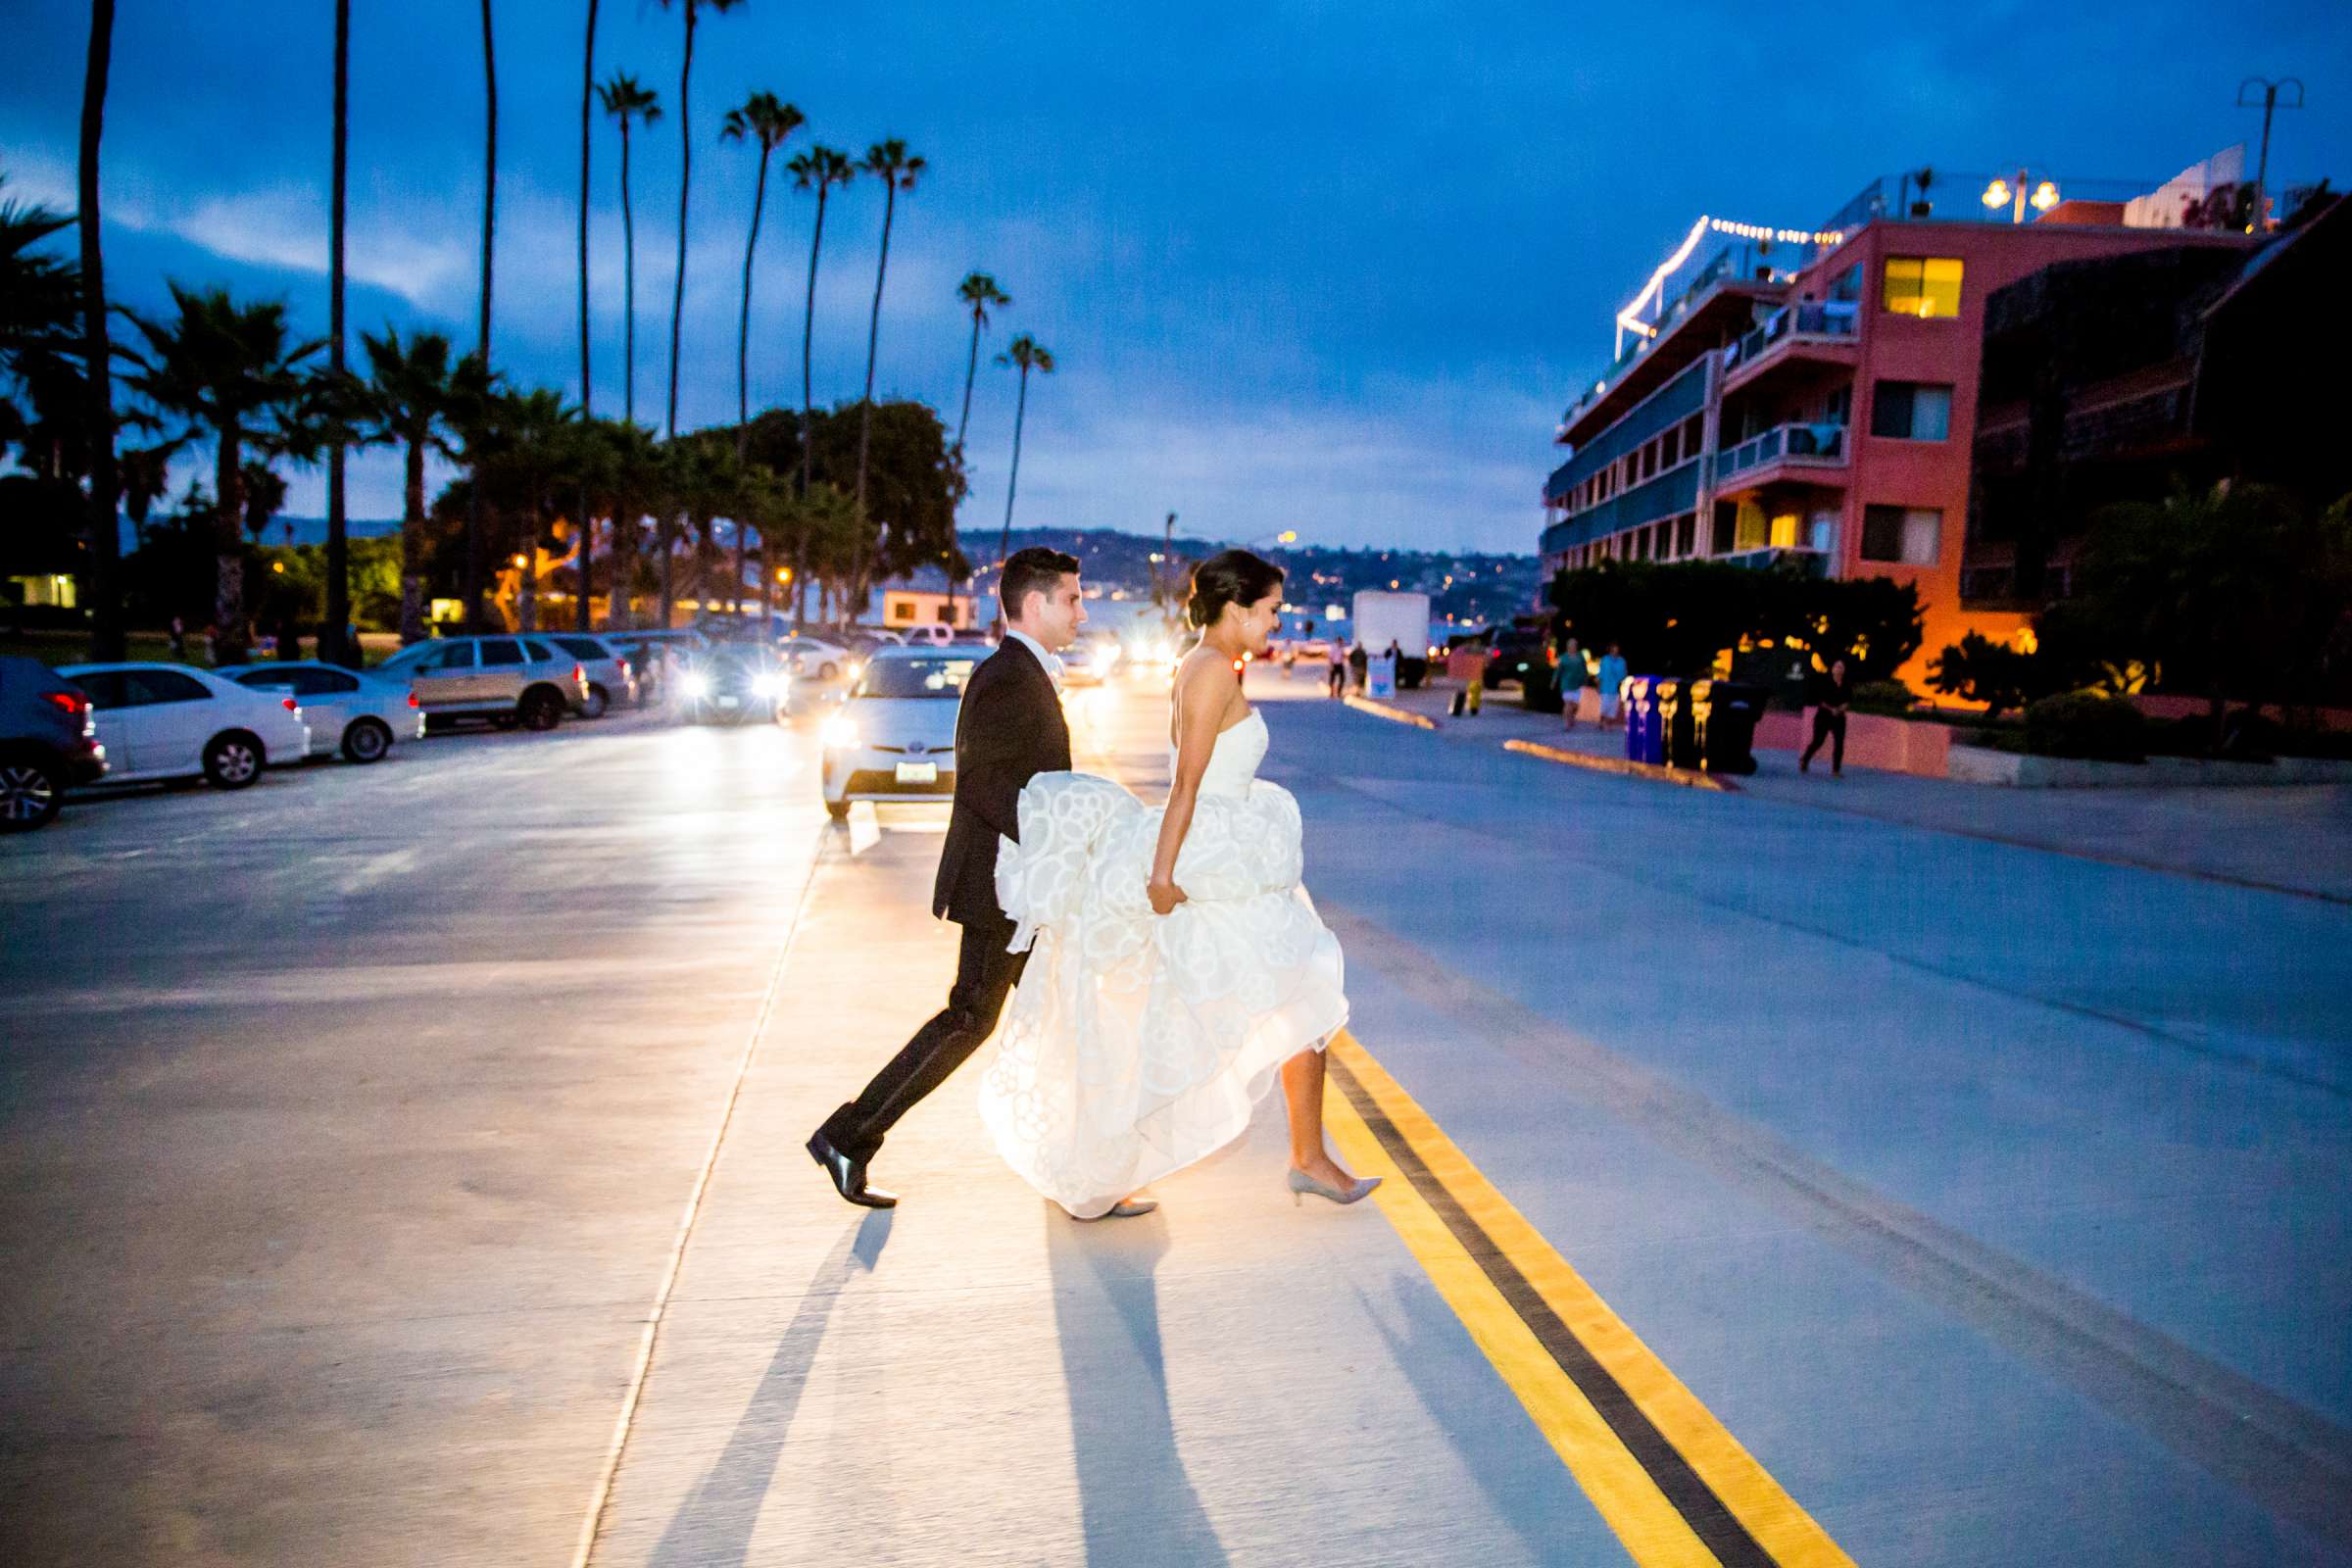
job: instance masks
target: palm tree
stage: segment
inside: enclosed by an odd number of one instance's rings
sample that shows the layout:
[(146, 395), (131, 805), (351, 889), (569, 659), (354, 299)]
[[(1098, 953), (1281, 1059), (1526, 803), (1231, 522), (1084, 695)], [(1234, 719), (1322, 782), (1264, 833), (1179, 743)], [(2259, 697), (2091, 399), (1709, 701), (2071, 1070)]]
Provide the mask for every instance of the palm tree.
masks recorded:
[(962, 455), (976, 370), (978, 346), (982, 330), (989, 322), (990, 307), (1008, 307), (1012, 302), (1011, 297), (1003, 293), (993, 275), (975, 271), (968, 274), (958, 287), (956, 296), (969, 307), (973, 323), (967, 367), (967, 378), (954, 450), (959, 462)]
[[(840, 150), (817, 145), (790, 160), (786, 168), (794, 175), (796, 188), (815, 191), (816, 211), (808, 274), (803, 345), (804, 402), (801, 441), (799, 491), (806, 498), (810, 486), (813, 429), (811, 360), (813, 306), (824, 218), (831, 189), (851, 183), (858, 169)], [(795, 585), (795, 625), (798, 630), (806, 607), (808, 578), (807, 528), (796, 530), (794, 573)]]
[[(736, 438), (736, 457), (739, 466), (745, 462), (749, 428), (748, 394), (748, 333), (755, 252), (763, 212), (765, 181), (772, 154), (806, 120), (795, 105), (780, 102), (772, 93), (759, 92), (727, 115), (722, 129), (722, 140), (754, 139), (760, 149), (754, 207), (747, 242), (743, 273), (738, 355), (739, 416)], [(746, 521), (738, 517), (735, 529), (737, 579), (739, 585), (746, 550)], [(765, 538), (762, 533), (761, 608), (764, 615), (772, 599), (772, 582), (764, 567)]]
[[(884, 180), (886, 200), (876, 285), (869, 321), (869, 341), (864, 389), (859, 408), (859, 437), (855, 498), (863, 513), (867, 498), (868, 455), (879, 318), (897, 195), (902, 189), (911, 191), (927, 166), (923, 157), (908, 155), (905, 142), (894, 137), (869, 146), (862, 164), (863, 171)], [(861, 540), (858, 565), (853, 571), (852, 594), (863, 595), (863, 548)]]
[(240, 662), (248, 640), (245, 618), (241, 526), (244, 508), (243, 463), (249, 441), (268, 441), (305, 389), (304, 364), (324, 346), (291, 341), (281, 301), (240, 306), (221, 287), (194, 292), (174, 282), (170, 287), (177, 315), (168, 322), (124, 311), (144, 344), (126, 355), (139, 368), (128, 383), (161, 416), (181, 426), (173, 444), (209, 437), (215, 448), (215, 544), (218, 551), (216, 619), (228, 662)]
[(699, 10), (704, 6), (721, 14), (743, 4), (745, 0), (661, 0), (665, 10), (675, 3), (684, 9), (685, 44), (679, 81), (678, 107), (681, 131), (681, 170), (677, 244), (669, 352), (666, 435), (675, 438), (680, 337), (687, 254), (687, 226), (691, 172), (691, 128), (689, 89)]
[(630, 127), (633, 121), (649, 125), (659, 121), (662, 113), (656, 92), (641, 85), (632, 74), (616, 74), (597, 90), (606, 114), (617, 122), (621, 138), (620, 180), (624, 226), (624, 419), (634, 424), (634, 263), (633, 215), (630, 192)]
[(117, 559), (120, 541), (117, 514), (120, 486), (116, 467), (110, 346), (104, 289), (100, 222), (99, 151), (110, 70), (115, 0), (94, 0), (85, 71), (78, 166), (80, 269), (82, 291), (87, 439), (89, 443), (92, 631), (91, 654), (96, 661), (121, 660), (124, 651)]
[(551, 520), (553, 488), (572, 463), (577, 411), (566, 406), (558, 390), (543, 387), (524, 391), (494, 390), (489, 396), (482, 441), (487, 466), (501, 492), (518, 499), (520, 529), (512, 531), (518, 566), (516, 612), (519, 630), (536, 631), (537, 550)]
[[(600, 0), (587, 0), (580, 123), (580, 183), (577, 243), (578, 287), (577, 291), (582, 417), (592, 418), (592, 361), (590, 328), (589, 263), (592, 130), (594, 99), (593, 68)], [(586, 482), (583, 478), (578, 512), (579, 549), (578, 558), (577, 629), (584, 634), (592, 630), (590, 565), (594, 543)]]
[[(329, 380), (340, 389), (346, 373), (346, 238), (350, 0), (335, 0), (329, 259), (330, 290)], [(346, 444), (339, 420), (330, 429), (327, 456), (326, 604), (320, 638), (320, 656), (331, 662), (353, 659), (357, 651), (345, 647), (345, 631), (350, 622), (346, 481)]]
[(448, 337), (431, 331), (416, 334), (404, 344), (396, 328), (388, 327), (382, 337), (362, 334), (368, 361), (369, 422), (379, 438), (404, 447), (405, 473), (402, 538), (402, 595), (400, 631), (405, 645), (424, 637), (425, 496), (425, 464), (430, 451), (454, 458), (453, 416), (464, 390)]
[(1025, 420), (1026, 386), (1031, 370), (1050, 374), (1056, 368), (1053, 354), (1025, 332), (1014, 339), (1007, 351), (997, 356), (996, 364), (1017, 366), (1020, 371), (1019, 396), (1016, 406), (1016, 420), (1011, 465), (1008, 480), (1005, 519), (1001, 539), (999, 569), (1001, 573), (1008, 553), (1023, 424)]
[[(486, 368), (491, 362), (491, 336), (497, 171), (497, 89), (492, 20), (492, 0), (480, 0), (485, 75), (485, 178), (476, 356)], [(481, 499), (483, 487), (477, 474), (469, 488), (464, 578), (466, 625), (478, 625), (482, 590)]]

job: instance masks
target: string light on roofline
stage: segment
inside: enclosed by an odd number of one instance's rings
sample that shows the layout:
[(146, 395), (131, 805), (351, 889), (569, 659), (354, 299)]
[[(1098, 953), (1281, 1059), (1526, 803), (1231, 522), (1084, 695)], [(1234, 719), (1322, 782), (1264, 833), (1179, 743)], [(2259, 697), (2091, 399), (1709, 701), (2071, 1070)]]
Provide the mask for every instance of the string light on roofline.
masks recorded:
[(1654, 271), (1638, 296), (1617, 314), (1616, 355), (1623, 357), (1625, 334), (1630, 331), (1646, 338), (1656, 338), (1658, 327), (1641, 319), (1642, 313), (1653, 307), (1661, 297), (1664, 279), (1685, 263), (1703, 235), (1712, 231), (1749, 240), (1835, 247), (1846, 237), (1843, 230), (1809, 231), (1744, 223), (1701, 215), (1673, 254)]

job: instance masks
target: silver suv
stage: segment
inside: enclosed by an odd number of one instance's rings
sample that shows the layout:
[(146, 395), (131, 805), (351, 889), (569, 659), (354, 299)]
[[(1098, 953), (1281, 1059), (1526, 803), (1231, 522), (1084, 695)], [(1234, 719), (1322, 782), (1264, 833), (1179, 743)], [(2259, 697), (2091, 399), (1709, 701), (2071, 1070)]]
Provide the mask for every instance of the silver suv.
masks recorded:
[(591, 719), (604, 716), (616, 703), (636, 707), (639, 701), (638, 681), (631, 662), (605, 637), (573, 632), (558, 632), (538, 634), (562, 653), (567, 653), (580, 662), (588, 683), (588, 696), (581, 715)]
[(410, 682), (428, 720), (482, 718), (500, 726), (543, 730), (555, 728), (567, 710), (585, 710), (590, 688), (583, 664), (540, 636), (488, 635), (441, 638), (410, 646), (377, 666), (375, 673)]

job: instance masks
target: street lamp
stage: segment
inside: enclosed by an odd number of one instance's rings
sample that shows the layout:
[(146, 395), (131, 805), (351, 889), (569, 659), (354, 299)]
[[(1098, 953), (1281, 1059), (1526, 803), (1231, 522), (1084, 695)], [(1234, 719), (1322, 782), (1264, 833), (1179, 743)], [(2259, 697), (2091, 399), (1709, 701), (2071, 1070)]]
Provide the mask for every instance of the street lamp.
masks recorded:
[(2046, 213), (2062, 199), (2055, 181), (2045, 177), (2036, 183), (2030, 182), (2029, 171), (2021, 169), (2016, 172), (2014, 182), (1997, 175), (1989, 182), (1982, 196), (1983, 204), (1993, 211), (2011, 205), (2013, 223), (2023, 223), (2026, 206), (2030, 205), (2038, 213)]

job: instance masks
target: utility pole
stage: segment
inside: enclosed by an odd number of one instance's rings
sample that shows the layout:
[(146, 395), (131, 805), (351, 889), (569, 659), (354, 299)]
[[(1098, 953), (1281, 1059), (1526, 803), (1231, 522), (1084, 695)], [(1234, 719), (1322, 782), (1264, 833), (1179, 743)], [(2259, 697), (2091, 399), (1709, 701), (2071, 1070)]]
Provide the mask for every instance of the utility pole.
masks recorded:
[[(2259, 86), (2262, 90), (2261, 105), (2264, 116), (2250, 230), (2259, 230), (2266, 217), (2268, 153), (2274, 113), (2280, 108), (2301, 109), (2304, 105), (2304, 84), (2297, 78), (2288, 77), (2275, 81), (2258, 77), (2248, 77), (2239, 85), (2237, 107), (2253, 107), (2255, 102), (2248, 97), (2248, 88)], [(2293, 100), (2282, 102), (2279, 96), (2282, 88), (2293, 88)]]

